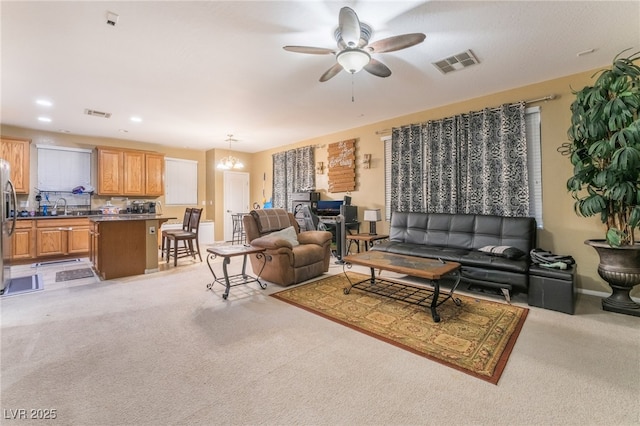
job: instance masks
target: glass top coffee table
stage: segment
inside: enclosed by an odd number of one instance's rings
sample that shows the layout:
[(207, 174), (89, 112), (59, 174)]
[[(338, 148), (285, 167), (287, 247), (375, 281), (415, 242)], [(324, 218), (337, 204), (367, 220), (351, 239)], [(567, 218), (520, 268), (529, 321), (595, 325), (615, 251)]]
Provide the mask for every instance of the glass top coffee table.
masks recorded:
[[(352, 288), (381, 295), (398, 300), (430, 308), (434, 322), (439, 322), (440, 318), (436, 308), (449, 299), (453, 300), (460, 307), (461, 300), (452, 296), (460, 281), (459, 263), (377, 251), (369, 251), (344, 257), (345, 266), (345, 274), (349, 280), (350, 286), (343, 289), (345, 294), (349, 294)], [(384, 270), (404, 274), (429, 280), (434, 289), (387, 280), (375, 275), (375, 269)], [(371, 276), (364, 280), (353, 283), (346, 272), (350, 265), (358, 265), (369, 267), (371, 271)], [(449, 292), (440, 292), (440, 280), (446, 276), (450, 276), (455, 280)]]
[[(207, 289), (211, 290), (215, 282), (227, 287), (223, 295), (223, 299), (227, 299), (231, 287), (256, 282), (262, 289), (266, 289), (266, 284), (259, 279), (265, 264), (269, 260), (269, 256), (264, 253), (266, 249), (249, 245), (230, 245), (228, 246), (219, 246), (208, 248), (207, 264), (214, 278), (212, 282), (207, 285)], [(246, 274), (247, 256), (253, 254), (263, 261), (262, 267), (256, 277)], [(227, 268), (231, 258), (235, 256), (243, 256), (242, 272), (238, 274), (229, 275)], [(217, 257), (223, 257), (223, 277), (217, 277), (211, 263)]]

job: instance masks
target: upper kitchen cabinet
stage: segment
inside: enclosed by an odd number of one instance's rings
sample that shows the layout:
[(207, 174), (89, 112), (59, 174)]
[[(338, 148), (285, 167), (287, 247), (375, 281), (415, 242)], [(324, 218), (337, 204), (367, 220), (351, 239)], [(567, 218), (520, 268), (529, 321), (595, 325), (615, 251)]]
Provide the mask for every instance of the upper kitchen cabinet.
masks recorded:
[(164, 155), (148, 151), (126, 150), (114, 148), (98, 147), (98, 185), (97, 194), (102, 195), (151, 196), (160, 196), (164, 194)]
[(145, 187), (145, 153), (137, 151), (123, 151), (124, 173), (124, 179), (123, 183), (124, 195), (141, 196), (146, 196)]
[(164, 167), (165, 163), (163, 154), (145, 153), (145, 159), (146, 175), (145, 188), (147, 196), (160, 196), (164, 195)]
[(101, 195), (123, 195), (124, 170), (123, 155), (123, 150), (103, 148), (97, 148), (98, 156), (98, 184), (97, 193)]
[(16, 193), (25, 194), (29, 193), (30, 159), (30, 140), (26, 139), (10, 138), (2, 137), (0, 147), (0, 157), (8, 161), (11, 168), (11, 180), (14, 185)]

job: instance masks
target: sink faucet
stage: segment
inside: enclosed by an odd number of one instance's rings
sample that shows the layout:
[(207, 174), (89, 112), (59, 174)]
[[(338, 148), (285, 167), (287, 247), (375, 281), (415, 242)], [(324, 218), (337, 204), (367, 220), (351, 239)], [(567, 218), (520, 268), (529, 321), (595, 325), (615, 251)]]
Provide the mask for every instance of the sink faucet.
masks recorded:
[(53, 209), (57, 209), (58, 204), (60, 201), (64, 201), (64, 215), (66, 215), (68, 214), (67, 207), (67, 201), (65, 198), (61, 197), (57, 199), (54, 204)]

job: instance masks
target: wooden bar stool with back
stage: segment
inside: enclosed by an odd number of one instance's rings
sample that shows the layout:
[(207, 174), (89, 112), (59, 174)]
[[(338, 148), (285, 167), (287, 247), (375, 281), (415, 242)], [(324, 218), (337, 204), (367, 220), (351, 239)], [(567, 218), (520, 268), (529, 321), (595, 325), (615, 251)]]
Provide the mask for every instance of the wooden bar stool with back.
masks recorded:
[[(174, 256), (174, 266), (177, 266), (177, 259), (180, 258), (189, 256), (195, 258), (196, 253), (202, 263), (202, 260), (198, 239), (198, 232), (202, 211), (204, 209), (193, 208), (191, 211), (189, 222), (187, 229), (175, 232), (167, 233), (166, 238), (167, 243), (166, 248), (166, 262), (170, 262), (170, 257)], [(182, 240), (183, 246), (179, 247)], [(165, 236), (163, 232), (163, 241)], [(194, 247), (194, 240), (195, 242), (195, 250)]]

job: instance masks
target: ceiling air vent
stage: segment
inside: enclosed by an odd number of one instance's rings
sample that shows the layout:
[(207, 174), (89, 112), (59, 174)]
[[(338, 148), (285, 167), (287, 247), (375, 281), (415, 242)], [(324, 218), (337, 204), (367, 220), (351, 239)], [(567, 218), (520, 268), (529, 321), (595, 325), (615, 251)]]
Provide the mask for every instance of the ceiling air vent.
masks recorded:
[(445, 74), (468, 67), (475, 64), (479, 63), (478, 59), (475, 56), (471, 50), (466, 51), (439, 61), (432, 64), (439, 70), (444, 74)]
[(104, 118), (110, 118), (112, 114), (95, 110), (89, 109), (85, 109), (84, 112), (87, 115)]

